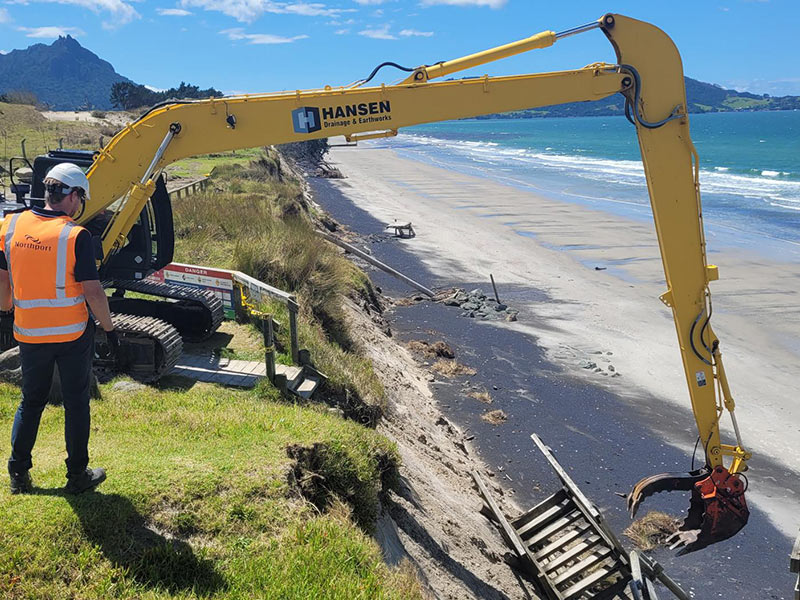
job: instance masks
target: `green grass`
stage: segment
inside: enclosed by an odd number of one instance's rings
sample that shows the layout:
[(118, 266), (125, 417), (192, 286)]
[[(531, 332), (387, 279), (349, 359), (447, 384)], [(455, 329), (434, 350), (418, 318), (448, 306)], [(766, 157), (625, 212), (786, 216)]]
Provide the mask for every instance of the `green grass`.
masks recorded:
[(252, 149), (244, 149), (223, 153), (216, 153), (183, 159), (172, 164), (166, 169), (168, 176), (192, 178), (199, 178), (208, 175), (215, 167), (218, 168), (229, 165), (247, 165), (253, 160), (258, 158), (264, 151), (260, 148), (254, 148)]
[[(5, 170), (8, 166), (8, 159), (12, 156), (21, 156), (20, 141), (25, 138), (27, 155), (32, 163), (34, 156), (59, 147), (59, 139), (63, 138), (64, 148), (93, 149), (99, 148), (99, 139), (102, 134), (107, 143), (114, 131), (106, 125), (75, 121), (48, 121), (33, 106), (0, 103), (0, 155), (0, 165)], [(24, 163), (15, 163), (15, 168), (24, 166)]]
[[(325, 411), (284, 404), (269, 385), (247, 393), (199, 383), (189, 390), (166, 386), (123, 395), (103, 385), (104, 400), (93, 402), (92, 464), (106, 467), (110, 477), (97, 492), (74, 497), (63, 495), (63, 413), (58, 407), (46, 409), (34, 454), (35, 494), (17, 497), (0, 490), (0, 595), (5, 598), (342, 598), (418, 598), (422, 595), (410, 572), (393, 570), (383, 564), (378, 546), (362, 531), (373, 525), (380, 491), (394, 480), (397, 458), (395, 448), (384, 438), (356, 424), (328, 415)], [(18, 389), (0, 385), (0, 429), (9, 432), (18, 397)]]
[[(367, 296), (371, 293), (371, 285), (367, 277), (335, 248), (315, 234), (299, 182), (282, 173), (271, 150), (249, 165), (222, 165), (214, 170), (212, 190), (174, 204), (176, 227), (176, 260), (239, 270), (271, 285), (296, 294), (300, 305), (299, 340), (302, 347), (310, 350), (314, 366), (329, 377), (326, 392), (335, 396), (337, 404), (381, 406), (385, 394), (368, 360), (362, 357), (348, 334), (342, 311), (342, 299), (347, 294)], [(284, 306), (274, 302), (265, 308), (286, 326), (278, 337), (284, 348), (288, 348), (288, 315)]]
[(754, 99), (742, 97), (728, 97), (723, 102), (724, 105), (732, 109), (738, 110), (755, 108), (769, 105), (770, 101), (767, 99)]

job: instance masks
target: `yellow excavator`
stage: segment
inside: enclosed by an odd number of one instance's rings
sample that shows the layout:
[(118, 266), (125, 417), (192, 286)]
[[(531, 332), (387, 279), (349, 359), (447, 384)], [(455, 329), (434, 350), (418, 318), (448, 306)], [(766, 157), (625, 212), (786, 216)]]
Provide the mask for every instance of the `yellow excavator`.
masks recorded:
[[(180, 334), (202, 338), (218, 326), (222, 310), (207, 297), (142, 280), (172, 260), (173, 234), (172, 213), (161, 172), (168, 164), (188, 156), (342, 135), (351, 141), (393, 136), (401, 127), (571, 102), (598, 100), (618, 93), (625, 97), (625, 115), (637, 131), (668, 289), (659, 297), (672, 311), (705, 466), (687, 474), (661, 474), (641, 480), (627, 497), (632, 516), (643, 499), (660, 491), (691, 491), (691, 507), (673, 545), (685, 554), (736, 534), (748, 521), (745, 469), (750, 454), (742, 444), (717, 338), (709, 324), (712, 311), (709, 283), (719, 278), (717, 267), (707, 263), (699, 190), (699, 160), (690, 136), (682, 63), (672, 39), (655, 26), (620, 15), (607, 14), (595, 22), (561, 32), (546, 31), (515, 42), (453, 60), (408, 69), (394, 63), (381, 63), (368, 77), (347, 86), (161, 103), (119, 132), (100, 152), (58, 151), (35, 159), (33, 189), (17, 198), (24, 205), (36, 204), (45, 170), (54, 163), (68, 161), (86, 166), (92, 194), (77, 220), (98, 235), (102, 247), (101, 278), (116, 290), (111, 299), (116, 327), (129, 354), (128, 366), (152, 379), (172, 367), (180, 351)], [(617, 63), (595, 63), (576, 70), (511, 76), (448, 78), (458, 72), (524, 52), (547, 47), (568, 37), (599, 29), (615, 47)], [(383, 67), (399, 68), (409, 74), (397, 84), (367, 85)], [(722, 443), (719, 422), (726, 409), (732, 419), (735, 443)], [(163, 297), (165, 302), (125, 297), (126, 290)]]

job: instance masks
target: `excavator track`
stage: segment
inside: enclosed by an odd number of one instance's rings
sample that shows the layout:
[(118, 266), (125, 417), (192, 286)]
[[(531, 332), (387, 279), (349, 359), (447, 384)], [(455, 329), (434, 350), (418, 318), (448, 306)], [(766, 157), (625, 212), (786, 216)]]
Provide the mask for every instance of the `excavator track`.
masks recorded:
[(205, 340), (217, 330), (224, 317), (222, 301), (211, 292), (189, 287), (142, 280), (114, 280), (104, 283), (104, 287), (114, 288), (118, 291), (128, 291), (173, 300), (175, 302), (122, 297), (115, 294), (109, 298), (111, 310), (115, 312), (133, 315), (153, 317), (169, 323), (177, 329), (186, 341), (195, 342)]
[[(97, 357), (94, 362), (96, 368), (102, 369), (115, 370), (119, 367), (136, 380), (147, 383), (156, 381), (173, 369), (182, 353), (183, 347), (183, 340), (177, 329), (170, 324), (154, 317), (112, 313), (112, 319), (120, 341), (119, 358), (111, 364)], [(97, 345), (101, 347), (106, 343), (105, 333), (98, 327), (97, 338)]]

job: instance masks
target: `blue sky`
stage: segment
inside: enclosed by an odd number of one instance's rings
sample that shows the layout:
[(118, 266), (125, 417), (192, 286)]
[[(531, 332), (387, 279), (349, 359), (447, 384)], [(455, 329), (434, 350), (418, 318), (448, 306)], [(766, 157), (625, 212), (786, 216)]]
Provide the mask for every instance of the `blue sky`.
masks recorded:
[[(86, 47), (113, 64), (117, 71), (137, 82), (164, 89), (184, 81), (229, 92), (262, 92), (346, 84), (367, 75), (376, 64), (389, 59), (409, 67), (444, 60), (522, 38), (543, 30), (558, 31), (598, 19), (604, 12), (617, 12), (657, 24), (673, 38), (682, 54), (686, 74), (701, 80), (760, 93), (800, 95), (800, 48), (796, 29), (800, 21), (799, 0), (672, 0), (667, 2), (618, 0), (606, 2), (567, 0), (558, 2), (535, 0), (0, 0), (0, 52), (40, 42), (49, 44), (60, 34), (70, 33)], [(576, 68), (595, 61), (615, 61), (612, 49), (602, 34), (597, 31), (559, 41), (555, 46), (478, 69), (479, 73), (506, 74)], [(388, 71), (386, 83), (400, 77)]]

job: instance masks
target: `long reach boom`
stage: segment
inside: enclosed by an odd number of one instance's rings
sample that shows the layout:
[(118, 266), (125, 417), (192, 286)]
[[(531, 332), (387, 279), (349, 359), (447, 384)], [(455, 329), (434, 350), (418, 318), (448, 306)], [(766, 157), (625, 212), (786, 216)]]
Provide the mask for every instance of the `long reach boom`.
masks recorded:
[[(627, 497), (632, 516), (643, 499), (659, 491), (682, 490), (691, 492), (690, 512), (674, 541), (684, 554), (733, 535), (745, 525), (748, 517), (742, 474), (751, 455), (742, 445), (716, 334), (710, 326), (711, 306), (709, 283), (718, 278), (717, 268), (707, 263), (699, 190), (697, 153), (691, 141), (681, 58), (671, 39), (655, 26), (616, 14), (607, 14), (597, 21), (558, 34), (549, 30), (519, 41), (457, 59), (409, 69), (405, 79), (394, 85), (366, 86), (379, 69), (366, 79), (347, 86), (199, 100), (172, 101), (156, 106), (120, 132), (100, 152), (88, 173), (92, 194), (80, 221), (85, 223), (110, 207), (112, 216), (101, 238), (105, 262), (119, 250), (154, 190), (159, 172), (173, 161), (195, 155), (341, 135), (353, 140), (396, 135), (400, 127), (578, 101), (598, 100), (618, 93), (625, 97), (626, 113), (638, 136), (667, 285), (660, 299), (672, 310), (691, 403), (705, 460), (704, 467), (687, 474), (663, 474), (641, 480)], [(604, 33), (616, 51), (616, 64), (596, 63), (576, 70), (511, 76), (434, 80), (530, 50), (549, 47), (562, 38), (596, 29)], [(725, 410), (732, 416), (736, 440), (732, 444), (721, 442), (719, 421)]]

